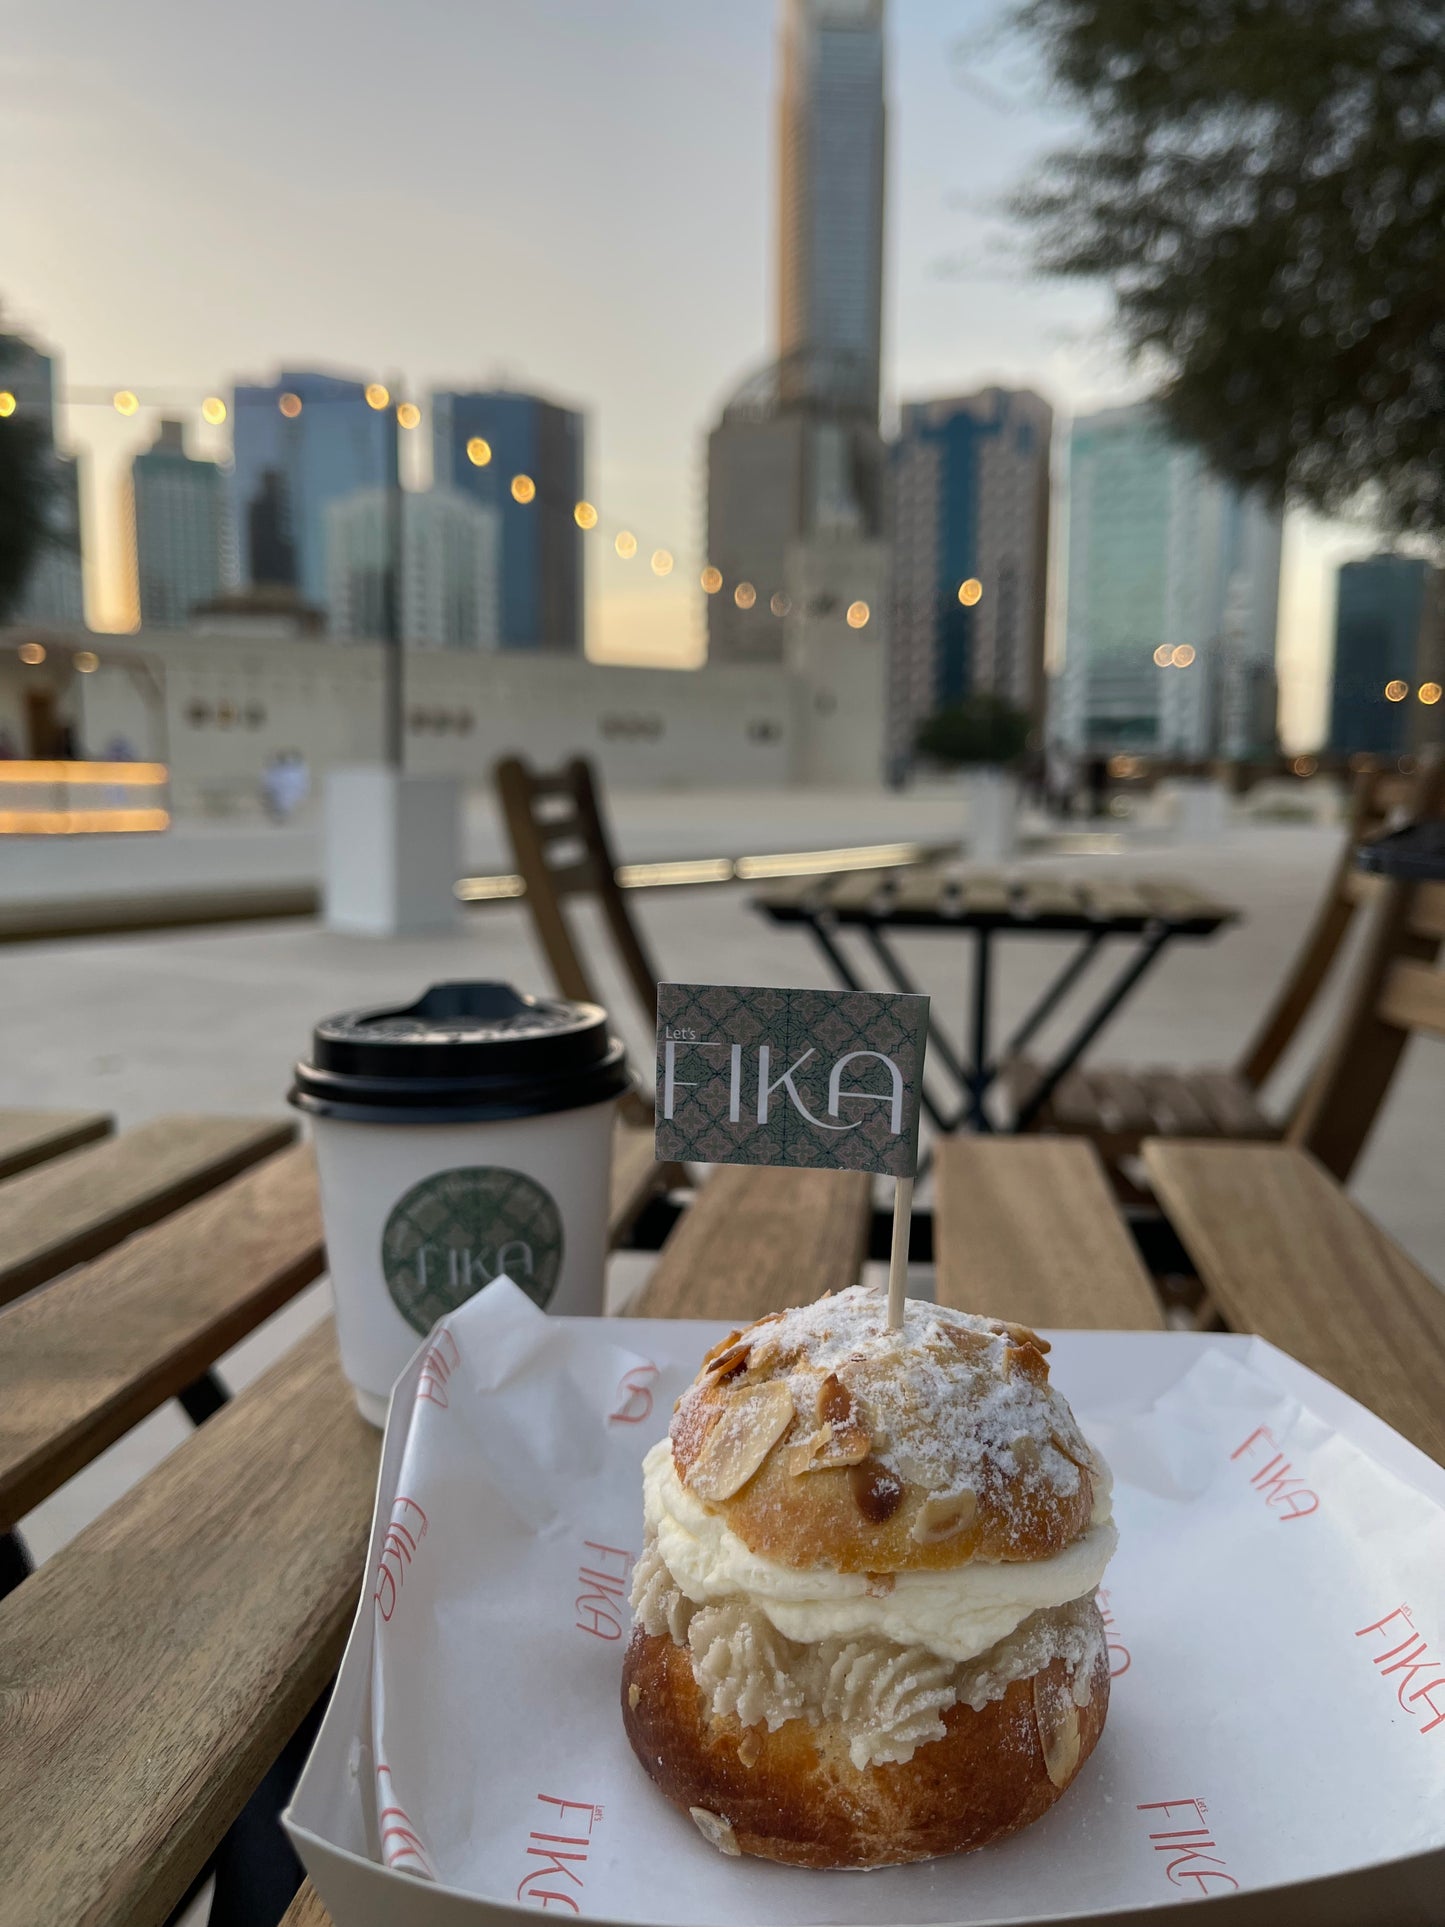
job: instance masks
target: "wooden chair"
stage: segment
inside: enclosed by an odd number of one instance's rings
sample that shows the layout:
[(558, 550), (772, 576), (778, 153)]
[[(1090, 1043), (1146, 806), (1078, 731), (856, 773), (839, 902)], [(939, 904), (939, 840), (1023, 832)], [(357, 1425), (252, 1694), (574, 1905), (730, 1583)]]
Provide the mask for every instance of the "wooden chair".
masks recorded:
[[(507, 757), (496, 764), (495, 779), (513, 851), (514, 863), (526, 886), (525, 900), (560, 994), (574, 1000), (605, 1004), (578, 946), (564, 908), (565, 899), (587, 895), (598, 902), (624, 975), (650, 1035), (655, 1027), (657, 970), (631, 916), (616, 877), (617, 862), (589, 761), (578, 756), (553, 773), (537, 772), (518, 757)], [(622, 1115), (631, 1125), (652, 1127), (652, 1106), (639, 1094), (623, 1100)]]
[[(1328, 977), (1359, 911), (1377, 905), (1377, 941), (1386, 939), (1390, 886), (1356, 869), (1355, 847), (1396, 819), (1421, 820), (1445, 811), (1445, 765), (1433, 758), (1411, 777), (1390, 769), (1358, 776), (1348, 830), (1318, 911), (1290, 969), (1235, 1067), (1142, 1068), (1083, 1064), (1063, 1080), (1034, 1120), (1033, 1129), (1089, 1138), (1103, 1154), (1122, 1196), (1141, 1196), (1121, 1164), (1134, 1157), (1144, 1139), (1296, 1139), (1296, 1130), (1305, 1128), (1314, 1079), (1287, 1120), (1279, 1121), (1263, 1109), (1258, 1093), (1293, 1041)], [(1009, 1068), (1008, 1085), (1016, 1103), (1022, 1103), (1039, 1072), (1022, 1060)], [(1352, 1019), (1369, 968), (1366, 964), (1332, 1049), (1344, 1051)], [(1388, 1080), (1361, 1076), (1360, 1089), (1372, 1088), (1377, 1106)], [(1348, 1168), (1327, 1156), (1324, 1160), (1340, 1178)], [(1374, 1112), (1362, 1121), (1361, 1142)]]

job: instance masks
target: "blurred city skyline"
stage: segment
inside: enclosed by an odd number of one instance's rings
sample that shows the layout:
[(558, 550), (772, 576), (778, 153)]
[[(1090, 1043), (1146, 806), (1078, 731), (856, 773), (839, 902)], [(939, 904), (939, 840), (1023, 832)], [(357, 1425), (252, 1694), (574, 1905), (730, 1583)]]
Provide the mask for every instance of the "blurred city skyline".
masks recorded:
[[(7, 167), (25, 183), (10, 196), (6, 323), (58, 352), (66, 387), (105, 385), (196, 398), (287, 364), (403, 379), (418, 400), (432, 387), (512, 381), (586, 410), (589, 494), (608, 519), (677, 554), (677, 572), (660, 581), (601, 541), (588, 545), (587, 645), (594, 658), (692, 665), (703, 651), (704, 438), (724, 398), (776, 345), (778, 0), (738, 0), (727, 10), (535, 0), (525, 9), (421, 0), (398, 38), (394, 15), (371, 0), (340, 10), (259, 2), (241, 35), (170, 0), (140, 0), (122, 16), (84, 0), (11, 23)], [(903, 400), (1001, 382), (1040, 388), (1064, 416), (1141, 393), (1109, 345), (1102, 291), (1033, 282), (998, 202), (1032, 159), (1067, 128), (1024, 49), (1002, 37), (995, 0), (911, 0), (890, 10), (884, 426)], [(1280, 625), (1281, 721), (1287, 740), (1317, 736), (1325, 705), (1334, 564), (1374, 547), (1370, 532), (1289, 519)], [(86, 458), (87, 608), (97, 628), (125, 620), (120, 481), (131, 456), (155, 435), (155, 410), (127, 420), (94, 405), (63, 413), (62, 436)], [(222, 453), (229, 438), (190, 415), (192, 451)], [(402, 438), (417, 478), (431, 439), (426, 431)]]

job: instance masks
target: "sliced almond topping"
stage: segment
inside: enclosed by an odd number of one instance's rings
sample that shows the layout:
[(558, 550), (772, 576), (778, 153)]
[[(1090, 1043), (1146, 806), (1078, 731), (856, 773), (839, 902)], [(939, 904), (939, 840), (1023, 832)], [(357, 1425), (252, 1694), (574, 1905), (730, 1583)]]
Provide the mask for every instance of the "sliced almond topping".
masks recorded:
[(740, 1763), (746, 1768), (750, 1768), (756, 1764), (761, 1752), (761, 1740), (756, 1728), (750, 1727), (744, 1730), (737, 1747), (737, 1756)]
[(902, 1503), (904, 1487), (896, 1474), (877, 1460), (869, 1459), (853, 1467), (850, 1478), (854, 1500), (863, 1516), (870, 1524), (884, 1525)]
[(722, 1853), (731, 1857), (741, 1857), (741, 1849), (736, 1840), (731, 1823), (726, 1819), (703, 1807), (693, 1806), (689, 1808), (691, 1817), (705, 1839)]
[(746, 1369), (752, 1349), (751, 1342), (743, 1342), (732, 1347), (713, 1360), (708, 1369), (715, 1383), (722, 1383), (738, 1375)]
[(630, 1710), (635, 1712), (640, 1702), (640, 1688), (635, 1681), (629, 1684), (628, 1693), (628, 1705)]
[(999, 1335), (1006, 1336), (1015, 1344), (1032, 1346), (1042, 1354), (1047, 1354), (1051, 1348), (1050, 1342), (1042, 1338), (1030, 1328), (1015, 1322), (1000, 1320), (991, 1320), (990, 1329)]
[(818, 1455), (824, 1448), (831, 1437), (831, 1426), (825, 1425), (789, 1448), (787, 1458), (788, 1471), (794, 1476), (800, 1476), (815, 1468)]
[(1061, 1789), (1067, 1786), (1077, 1770), (1082, 1744), (1079, 1714), (1068, 1685), (1056, 1679), (1050, 1670), (1035, 1674), (1033, 1681), (1033, 1698), (1036, 1722), (1048, 1777), (1055, 1786)]
[(915, 1518), (911, 1531), (912, 1539), (923, 1544), (938, 1543), (954, 1537), (972, 1524), (977, 1512), (977, 1495), (971, 1490), (965, 1490), (945, 1497), (931, 1496), (924, 1501)]
[(756, 1473), (771, 1449), (793, 1421), (794, 1410), (791, 1392), (784, 1381), (775, 1380), (736, 1392), (725, 1405), (687, 1473), (686, 1485), (701, 1498), (716, 1503), (731, 1497)]
[(819, 1417), (822, 1422), (841, 1426), (850, 1422), (853, 1416), (853, 1401), (849, 1390), (834, 1373), (829, 1373), (823, 1380), (819, 1389), (818, 1407)]
[(1011, 1450), (1014, 1458), (1019, 1467), (1026, 1470), (1037, 1470), (1041, 1463), (1041, 1450), (1036, 1439), (1029, 1434), (1021, 1434), (1012, 1441)]
[(704, 1356), (701, 1367), (704, 1372), (710, 1368), (714, 1361), (729, 1351), (742, 1337), (741, 1330), (733, 1330), (729, 1335), (711, 1348)]

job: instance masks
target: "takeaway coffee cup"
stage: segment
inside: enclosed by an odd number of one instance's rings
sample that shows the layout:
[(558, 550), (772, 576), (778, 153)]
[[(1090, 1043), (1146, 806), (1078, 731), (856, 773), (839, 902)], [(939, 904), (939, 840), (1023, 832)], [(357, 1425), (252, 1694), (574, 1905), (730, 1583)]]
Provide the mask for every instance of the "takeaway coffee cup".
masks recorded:
[(612, 1136), (616, 1100), (629, 1085), (623, 1049), (596, 1005), (530, 997), (500, 982), (437, 984), (411, 1006), (342, 1013), (316, 1025), (310, 1062), (297, 1064), (290, 1101), (311, 1117), (342, 1360), (364, 1416), (383, 1425), (391, 1386), (421, 1339), (438, 1319), (503, 1272), (549, 1313), (601, 1314)]

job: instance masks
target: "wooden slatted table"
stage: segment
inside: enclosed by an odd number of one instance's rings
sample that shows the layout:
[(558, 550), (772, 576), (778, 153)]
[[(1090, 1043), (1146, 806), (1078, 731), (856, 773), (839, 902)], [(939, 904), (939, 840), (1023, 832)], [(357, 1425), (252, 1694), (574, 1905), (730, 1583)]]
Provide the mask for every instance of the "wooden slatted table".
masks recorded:
[[(1127, 955), (1097, 991), (1067, 1041), (1018, 1097), (1010, 1128), (1023, 1132), (1171, 942), (1211, 937), (1238, 917), (1238, 912), (1176, 882), (1125, 878), (1061, 878), (1028, 872), (1004, 874), (933, 869), (806, 878), (764, 889), (751, 902), (775, 924), (806, 928), (839, 980), (850, 989), (863, 987), (839, 936), (846, 929), (863, 942), (896, 990), (913, 993), (917, 987), (888, 937), (893, 930), (968, 933), (974, 945), (970, 1039), (966, 1055), (955, 1050), (935, 1023), (930, 1034), (931, 1057), (958, 1083), (964, 1102), (952, 1110), (925, 1092), (923, 1101), (937, 1128), (947, 1133), (966, 1123), (979, 1132), (996, 1128), (985, 1101), (994, 1082), (1077, 987), (1102, 948), (1111, 939), (1132, 942)], [(995, 937), (1070, 934), (1080, 941), (1006, 1043), (996, 1047), (991, 1038), (992, 964)]]
[[(336, 1665), (358, 1597), (380, 1438), (358, 1418), (325, 1322), (0, 1604), (0, 1927), (62, 1922), (91, 1927), (158, 1927), (191, 1884)], [(16, 1518), (313, 1274), (321, 1263), (308, 1152), (285, 1148), (0, 1314), (0, 1496)], [(1427, 1394), (1445, 1368), (1445, 1322), (1434, 1289), (1314, 1167), (1260, 1162), (1291, 1155), (1268, 1148), (1167, 1145), (1148, 1151), (1156, 1180), (1218, 1303), (1348, 1386), (1428, 1449), (1445, 1456), (1445, 1431)], [(936, 1284), (941, 1301), (1041, 1324), (1157, 1328), (1160, 1310), (1092, 1148), (1069, 1140), (957, 1139), (940, 1148)], [(734, 1168), (716, 1173), (684, 1214), (632, 1309), (645, 1314), (743, 1319), (853, 1283), (864, 1261), (870, 1213), (868, 1182), (847, 1174)], [(619, 1158), (618, 1211), (634, 1209), (644, 1184), (634, 1145)], [(303, 1886), (286, 1927), (330, 1927), (319, 1898)], [(1369, 1309), (1339, 1325), (1346, 1300)], [(115, 1196), (117, 1223), (135, 1206)]]

